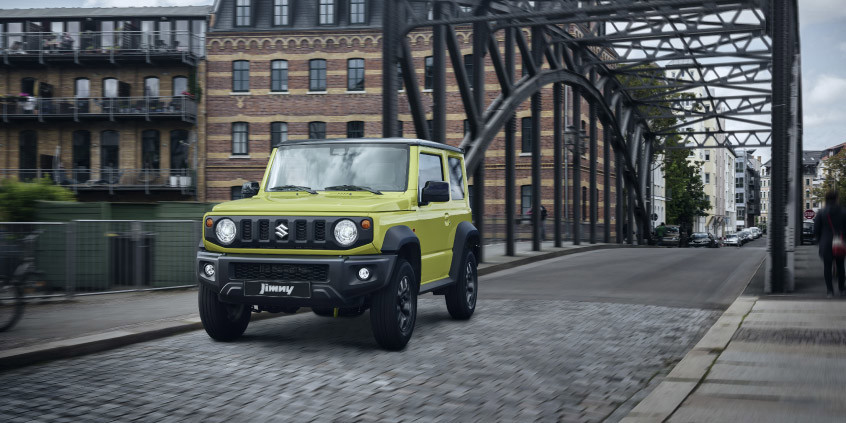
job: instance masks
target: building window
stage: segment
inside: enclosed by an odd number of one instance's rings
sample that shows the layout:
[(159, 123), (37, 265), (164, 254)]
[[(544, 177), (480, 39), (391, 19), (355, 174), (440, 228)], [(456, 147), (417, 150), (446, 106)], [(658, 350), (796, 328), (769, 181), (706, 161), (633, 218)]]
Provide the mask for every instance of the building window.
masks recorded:
[(710, 161), (710, 150), (705, 150), (704, 157), (705, 161)]
[(522, 153), (530, 153), (532, 150), (532, 117), (523, 117), (521, 121)]
[(399, 92), (404, 90), (404, 80), (402, 70), (402, 65), (399, 61), (397, 64), (397, 84), (399, 88), (398, 87)]
[(743, 182), (742, 178), (735, 178), (735, 187), (738, 188), (743, 188)]
[(36, 96), (35, 89), (35, 79), (31, 77), (21, 78), (21, 89), (20, 93), (23, 93), (29, 96)]
[(319, 0), (319, 25), (330, 25), (335, 24), (335, 0)]
[(432, 119), (428, 119), (426, 122), (429, 135), (429, 140), (434, 140), (434, 130), (433, 121)]
[(398, 120), (398, 135), (399, 137), (403, 137), (404, 135), (404, 122), (400, 120), (399, 122)]
[(427, 56), (424, 60), (424, 89), (431, 90), (433, 87), (433, 56)]
[(277, 147), (288, 140), (288, 124), (285, 122), (271, 122), (271, 150)]
[(19, 133), (19, 178), (26, 181), (31, 180), (37, 177), (37, 171), (38, 145), (37, 132), (32, 130), (26, 130)]
[(742, 193), (736, 193), (736, 197), (735, 202), (738, 203), (744, 203), (744, 194)]
[(119, 153), (120, 145), (118, 132), (113, 130), (106, 130), (101, 133), (100, 145), (101, 159), (101, 180), (105, 180), (110, 184), (115, 184), (119, 182), (121, 175), (119, 169)]
[(364, 121), (351, 121), (347, 123), (347, 138), (364, 138)]
[(309, 139), (326, 139), (326, 123), (324, 122), (315, 121), (309, 123)]
[(159, 78), (155, 77), (146, 77), (144, 80), (144, 97), (159, 97)]
[(271, 62), (271, 92), (288, 92), (288, 62), (285, 60), (275, 60)]
[(114, 98), (118, 96), (118, 82), (116, 78), (105, 78), (103, 81), (103, 97)]
[(326, 61), (323, 59), (312, 59), (309, 63), (309, 91), (326, 91)]
[(179, 129), (170, 131), (170, 166), (172, 174), (184, 175), (188, 174), (185, 171), (188, 167), (189, 152), (190, 148), (189, 137), (189, 132), (186, 130)]
[(532, 204), (532, 185), (523, 185), (520, 187), (521, 191), (521, 215), (526, 216), (531, 208)]
[(249, 68), (250, 66), (249, 61), (240, 60), (238, 61), (233, 61), (233, 92), (249, 92)]
[(90, 82), (88, 78), (77, 78), (75, 81), (75, 98), (86, 98), (90, 97)]
[(236, 26), (249, 26), (251, 23), (251, 0), (236, 0), (235, 18), (236, 22)]
[(365, 24), (365, 17), (366, 9), (365, 0), (350, 0), (349, 19), (350, 24)]
[(347, 91), (364, 91), (365, 87), (364, 78), (365, 80), (365, 74), (364, 59), (348, 59), (348, 82)]
[(474, 79), (473, 73), (474, 71), (473, 55), (472, 54), (464, 55), (464, 66), (465, 70), (469, 83), (470, 88), (473, 89)]
[(273, 22), (275, 26), (285, 26), (289, 25), (289, 0), (274, 0), (274, 12)]
[(158, 170), (160, 167), (160, 136), (159, 131), (150, 129), (142, 132), (142, 168), (145, 170), (153, 169)]
[(174, 97), (186, 95), (188, 92), (188, 78), (183, 76), (177, 76), (172, 79), (172, 94)]
[(704, 174), (705, 184), (710, 184), (710, 173), (706, 173)]
[(810, 185), (810, 179), (806, 178), (805, 183), (806, 185)]
[(91, 135), (89, 131), (83, 130), (78, 130), (73, 133), (72, 138), (73, 147), (72, 152), (72, 179), (79, 183), (83, 183), (90, 180), (91, 159)]
[(232, 155), (247, 155), (249, 152), (248, 146), (249, 136), (249, 127), (247, 122), (236, 122), (232, 124)]

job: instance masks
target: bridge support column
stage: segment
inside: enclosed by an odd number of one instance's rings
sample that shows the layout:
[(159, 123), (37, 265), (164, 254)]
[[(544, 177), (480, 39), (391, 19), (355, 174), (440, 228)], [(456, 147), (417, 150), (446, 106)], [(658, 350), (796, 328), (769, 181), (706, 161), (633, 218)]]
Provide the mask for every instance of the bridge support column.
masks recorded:
[[(543, 222), (542, 218), (541, 165), (541, 147), (540, 142), (542, 103), (542, 95), (539, 90), (531, 96), (531, 119), (532, 135), (531, 164), (532, 168), (531, 172), (532, 186), (532, 227), (533, 231), (532, 242), (532, 251), (541, 251)], [(532, 53), (534, 57), (535, 63), (540, 64), (543, 58), (544, 33), (542, 27), (532, 27)]]
[[(514, 146), (516, 127), (516, 119), (513, 113), (505, 126), (505, 203), (506, 255), (511, 257), (515, 255), (515, 189), (515, 175), (514, 168), (516, 164)], [(514, 71), (515, 66), (514, 33), (515, 29), (510, 27), (505, 29), (505, 70), (509, 81), (513, 81)]]
[[(432, 50), (433, 70), (433, 85), (432, 96), (433, 100), (432, 113), (432, 122), (433, 134), (431, 134), (432, 140), (442, 143), (446, 143), (446, 70), (445, 47), (445, 34), (446, 28), (442, 25), (433, 26)], [(437, 20), (444, 16), (442, 12), (444, 6), (442, 2), (435, 1), (433, 7), (433, 18)]]
[[(597, 164), (598, 156), (597, 133), (597, 109), (594, 101), (590, 101), (589, 106), (589, 134), (590, 138), (589, 151), (589, 208), (589, 243), (594, 245), (597, 241), (597, 228), (596, 228), (598, 213)], [(590, 78), (591, 84), (596, 85), (596, 71), (591, 69)]]
[(581, 211), (581, 144), (582, 140), (578, 132), (581, 128), (581, 103), (582, 99), (580, 87), (574, 85), (571, 90), (573, 103), (572, 108), (572, 124), (576, 131), (573, 152), (573, 182), (572, 195), (573, 201), (572, 205), (573, 211), (573, 245), (580, 245), (581, 241), (581, 222), (582, 218)]
[(563, 86), (560, 82), (553, 85), (553, 120), (554, 142), (554, 201), (554, 247), (562, 247), (562, 227), (561, 223), (562, 213), (562, 159), (563, 141), (562, 137), (563, 123)]
[(624, 213), (624, 188), (622, 171), (623, 165), (623, 154), (621, 150), (615, 148), (615, 175), (616, 179), (615, 183), (616, 197), (615, 211), (616, 219), (615, 231), (616, 235), (616, 243), (620, 244), (624, 243), (624, 234), (623, 225), (625, 220)]
[(382, 78), (382, 114), (383, 118), (382, 127), (382, 137), (393, 137), (398, 135), (398, 97), (397, 74), (396, 70), (397, 64), (396, 58), (399, 50), (399, 39), (398, 28), (400, 20), (397, 11), (397, 2), (389, 1), (383, 5), (383, 22), (382, 55), (383, 59)]
[(610, 164), (612, 160), (610, 142), (610, 132), (603, 124), (603, 200), (603, 216), (604, 224), (603, 243), (610, 243), (611, 235), (611, 200), (612, 196), (610, 175), (611, 171)]

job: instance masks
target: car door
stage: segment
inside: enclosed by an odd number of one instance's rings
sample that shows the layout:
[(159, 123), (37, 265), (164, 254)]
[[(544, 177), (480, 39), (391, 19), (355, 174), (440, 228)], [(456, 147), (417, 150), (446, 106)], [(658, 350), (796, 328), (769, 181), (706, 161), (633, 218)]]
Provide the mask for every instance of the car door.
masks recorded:
[[(426, 283), (447, 277), (449, 270), (452, 253), (451, 246), (447, 247), (449, 241), (450, 211), (449, 202), (418, 205), (415, 232), (420, 241), (422, 270), (421, 282)], [(420, 203), (423, 188), (428, 181), (446, 181), (443, 153), (436, 149), (421, 148), (418, 160), (418, 204)]]

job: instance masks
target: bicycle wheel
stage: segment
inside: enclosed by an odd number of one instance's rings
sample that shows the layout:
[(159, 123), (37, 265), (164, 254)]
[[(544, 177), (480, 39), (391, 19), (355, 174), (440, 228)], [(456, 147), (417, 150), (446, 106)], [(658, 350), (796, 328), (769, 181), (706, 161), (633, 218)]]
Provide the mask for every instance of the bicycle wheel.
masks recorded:
[(14, 285), (7, 283), (3, 283), (0, 287), (0, 332), (7, 330), (14, 326), (21, 316), (24, 308), (23, 291), (22, 287), (18, 285)]

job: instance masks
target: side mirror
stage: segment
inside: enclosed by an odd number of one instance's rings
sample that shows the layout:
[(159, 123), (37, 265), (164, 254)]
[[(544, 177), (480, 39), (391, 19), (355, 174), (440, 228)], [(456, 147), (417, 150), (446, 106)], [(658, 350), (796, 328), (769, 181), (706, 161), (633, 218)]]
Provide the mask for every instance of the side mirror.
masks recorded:
[(259, 190), (259, 183), (255, 181), (251, 181), (253, 182), (248, 182), (243, 184), (241, 191), (243, 198), (250, 198), (258, 194)]
[(420, 205), (426, 205), (432, 202), (446, 202), (450, 200), (450, 196), (449, 183), (442, 181), (427, 181), (422, 191)]

